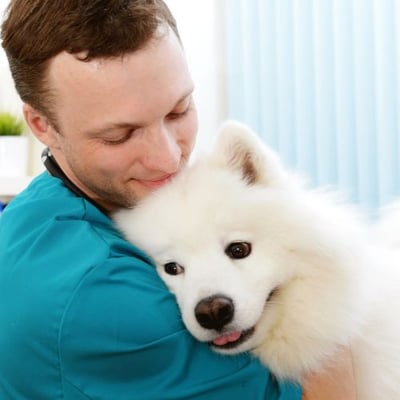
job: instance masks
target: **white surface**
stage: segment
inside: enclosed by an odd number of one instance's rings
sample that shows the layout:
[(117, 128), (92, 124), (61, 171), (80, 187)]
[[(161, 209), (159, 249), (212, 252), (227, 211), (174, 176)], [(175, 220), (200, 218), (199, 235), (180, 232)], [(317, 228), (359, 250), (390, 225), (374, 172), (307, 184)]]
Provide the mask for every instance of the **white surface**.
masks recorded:
[(27, 177), (11, 178), (6, 178), (0, 177), (0, 196), (1, 198), (8, 197), (12, 197), (19, 193), (20, 192), (29, 184), (33, 177), (29, 177), (25, 176)]
[(15, 177), (26, 176), (28, 172), (28, 136), (0, 136), (0, 177)]

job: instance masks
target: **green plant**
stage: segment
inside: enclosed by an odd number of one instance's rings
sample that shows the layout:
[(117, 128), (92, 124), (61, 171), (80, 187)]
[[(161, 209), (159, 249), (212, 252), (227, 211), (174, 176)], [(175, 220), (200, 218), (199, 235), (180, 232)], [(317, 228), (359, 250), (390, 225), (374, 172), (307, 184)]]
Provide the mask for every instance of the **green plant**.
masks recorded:
[(10, 113), (6, 112), (0, 112), (0, 136), (19, 136), (23, 134), (25, 125), (22, 119)]

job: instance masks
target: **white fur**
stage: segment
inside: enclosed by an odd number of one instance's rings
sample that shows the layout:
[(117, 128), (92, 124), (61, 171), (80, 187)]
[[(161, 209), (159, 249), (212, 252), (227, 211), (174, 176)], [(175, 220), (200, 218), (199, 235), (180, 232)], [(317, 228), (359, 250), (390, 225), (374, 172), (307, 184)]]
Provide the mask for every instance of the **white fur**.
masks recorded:
[[(199, 340), (209, 342), (221, 334), (201, 327), (194, 316), (194, 309), (200, 300), (215, 294), (222, 294), (233, 299), (236, 315), (225, 331), (241, 331), (256, 325), (255, 334), (247, 341), (227, 353), (251, 350), (279, 377), (300, 381), (304, 373), (321, 369), (341, 346), (351, 344), (357, 380), (358, 398), (362, 400), (396, 400), (400, 398), (400, 283), (399, 255), (393, 235), (400, 237), (400, 223), (379, 227), (376, 232), (364, 224), (352, 208), (339, 204), (329, 193), (307, 190), (297, 177), (287, 172), (280, 164), (278, 157), (244, 126), (231, 121), (223, 126), (212, 154), (199, 160), (180, 174), (172, 183), (157, 191), (132, 210), (123, 210), (115, 215), (115, 220), (128, 239), (144, 250), (154, 259), (160, 276), (175, 295), (187, 328)], [(246, 240), (252, 244), (252, 252), (247, 258), (233, 260), (224, 254), (227, 243)], [(174, 260), (185, 269), (180, 275), (168, 275), (162, 266)], [(266, 303), (269, 292), (278, 287), (277, 293)]]

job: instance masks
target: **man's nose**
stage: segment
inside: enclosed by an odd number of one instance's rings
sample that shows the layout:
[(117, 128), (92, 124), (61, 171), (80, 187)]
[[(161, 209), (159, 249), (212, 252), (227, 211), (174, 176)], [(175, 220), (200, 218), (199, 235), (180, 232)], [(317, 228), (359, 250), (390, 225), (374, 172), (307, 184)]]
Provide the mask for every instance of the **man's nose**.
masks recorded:
[(182, 149), (178, 140), (176, 133), (164, 126), (162, 126), (149, 132), (150, 137), (144, 158), (144, 164), (147, 169), (161, 171), (165, 173), (174, 173), (178, 171), (181, 163), (182, 153)]

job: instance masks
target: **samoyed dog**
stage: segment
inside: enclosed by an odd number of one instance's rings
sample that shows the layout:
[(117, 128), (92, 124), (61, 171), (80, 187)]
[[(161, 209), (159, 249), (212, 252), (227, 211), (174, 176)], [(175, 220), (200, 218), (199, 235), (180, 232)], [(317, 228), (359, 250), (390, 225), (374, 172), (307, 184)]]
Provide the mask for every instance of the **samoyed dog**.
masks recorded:
[(198, 340), (206, 342), (217, 352), (228, 354), (251, 351), (278, 377), (300, 381), (305, 373), (322, 369), (342, 346), (351, 346), (357, 384), (358, 398), (362, 400), (400, 400), (400, 270), (399, 265), (400, 211), (395, 222), (389, 218), (378, 229), (367, 225), (351, 207), (342, 205), (328, 192), (307, 189), (299, 177), (283, 168), (277, 156), (262, 143), (247, 127), (235, 122), (228, 122), (223, 125), (211, 154), (199, 159), (175, 178), (171, 183), (155, 192), (133, 209), (120, 211), (115, 216), (115, 221), (127, 238), (150, 255), (156, 264), (160, 276), (175, 295), (186, 327)]

